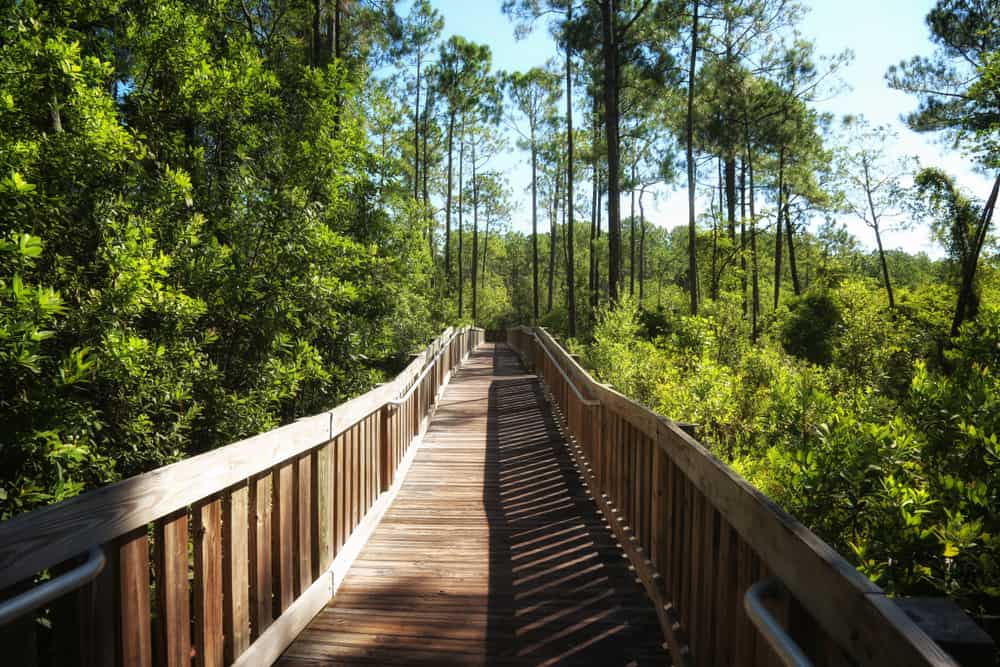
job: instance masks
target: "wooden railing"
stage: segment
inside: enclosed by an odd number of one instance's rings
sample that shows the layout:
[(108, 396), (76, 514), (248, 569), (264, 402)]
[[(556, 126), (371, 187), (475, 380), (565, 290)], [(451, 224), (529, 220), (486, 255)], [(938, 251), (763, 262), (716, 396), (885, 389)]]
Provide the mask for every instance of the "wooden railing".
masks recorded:
[(414, 439), (424, 430), (439, 391), (455, 368), (483, 341), (483, 329), (447, 330), (416, 358), (395, 380), (324, 413), (18, 517), (0, 524), (0, 601), (33, 590), (38, 572), (59, 575), (95, 546), (102, 547), (106, 564), (94, 580), (48, 605), (47, 621), (53, 637), (37, 642), (35, 613), (27, 614), (2, 630), (3, 664), (62, 664), (142, 666), (196, 666), (271, 664), (331, 597), (394, 495), (412, 456)]
[[(783, 649), (796, 648), (816, 665), (951, 665), (955, 664), (889, 597), (814, 534), (745, 481), (678, 426), (592, 378), (543, 328), (509, 328), (507, 342), (540, 376), (560, 417), (585, 479), (657, 609), (663, 631), (677, 663), (702, 666), (798, 664)], [(771, 596), (762, 606), (755, 593), (768, 590)], [(749, 601), (745, 599), (750, 587), (763, 580), (769, 585), (756, 587)], [(760, 618), (770, 611), (770, 625)]]

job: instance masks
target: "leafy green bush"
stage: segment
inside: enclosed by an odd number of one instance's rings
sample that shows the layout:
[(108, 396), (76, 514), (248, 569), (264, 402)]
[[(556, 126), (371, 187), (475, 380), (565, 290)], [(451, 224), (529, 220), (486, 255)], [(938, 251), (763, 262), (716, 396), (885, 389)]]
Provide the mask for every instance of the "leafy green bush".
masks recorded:
[(781, 341), (785, 351), (795, 356), (815, 364), (827, 365), (832, 361), (834, 340), (838, 333), (842, 318), (836, 302), (826, 291), (808, 293), (795, 299), (789, 304), (787, 318), (781, 323)]

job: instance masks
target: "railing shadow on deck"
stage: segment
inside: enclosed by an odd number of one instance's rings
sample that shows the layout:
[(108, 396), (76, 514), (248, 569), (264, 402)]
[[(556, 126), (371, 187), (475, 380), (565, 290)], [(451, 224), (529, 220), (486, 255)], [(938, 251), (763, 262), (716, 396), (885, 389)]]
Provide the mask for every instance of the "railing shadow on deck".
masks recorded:
[(483, 498), (489, 524), (489, 609), (486, 652), (492, 665), (510, 660), (538, 664), (663, 664), (665, 654), (657, 652), (660, 634), (655, 613), (636, 584), (605, 520), (588, 494), (546, 401), (537, 377), (527, 377), (517, 358), (505, 347), (495, 348), (493, 371), (494, 376), (520, 376), (494, 381), (489, 391), (487, 444)]

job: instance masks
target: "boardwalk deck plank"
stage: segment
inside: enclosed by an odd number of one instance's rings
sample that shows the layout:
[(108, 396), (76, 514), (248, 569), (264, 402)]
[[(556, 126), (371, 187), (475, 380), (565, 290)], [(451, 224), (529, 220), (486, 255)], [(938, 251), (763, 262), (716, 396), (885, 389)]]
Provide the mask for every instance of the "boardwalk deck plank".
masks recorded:
[(579, 477), (534, 375), (528, 375), (506, 346), (487, 344), (474, 353), (446, 389), (401, 491), (350, 571), (336, 596), (287, 650), (278, 664), (287, 667), (339, 664), (482, 664), (539, 665), (570, 664), (630, 665), (668, 664), (654, 610)]

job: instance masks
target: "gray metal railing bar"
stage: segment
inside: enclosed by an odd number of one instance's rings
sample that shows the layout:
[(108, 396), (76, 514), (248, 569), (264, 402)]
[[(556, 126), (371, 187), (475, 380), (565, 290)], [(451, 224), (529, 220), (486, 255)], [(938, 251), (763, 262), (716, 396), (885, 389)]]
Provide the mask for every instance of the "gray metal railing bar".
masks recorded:
[(5, 625), (92, 581), (101, 573), (107, 562), (102, 547), (96, 546), (88, 550), (86, 560), (78, 566), (56, 577), (0, 603), (0, 626)]
[(785, 586), (775, 577), (769, 577), (754, 584), (747, 589), (744, 598), (744, 607), (750, 619), (784, 664), (790, 667), (812, 667), (813, 663), (803, 652), (795, 641), (778, 622), (764, 603), (765, 598), (777, 596)]

